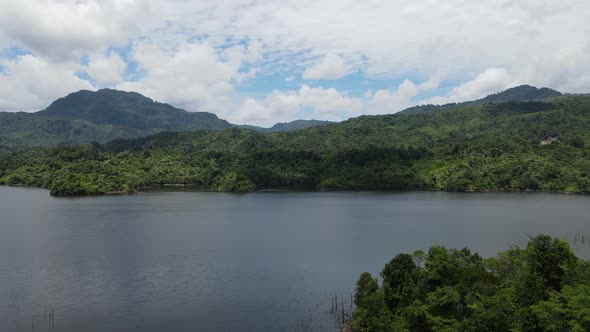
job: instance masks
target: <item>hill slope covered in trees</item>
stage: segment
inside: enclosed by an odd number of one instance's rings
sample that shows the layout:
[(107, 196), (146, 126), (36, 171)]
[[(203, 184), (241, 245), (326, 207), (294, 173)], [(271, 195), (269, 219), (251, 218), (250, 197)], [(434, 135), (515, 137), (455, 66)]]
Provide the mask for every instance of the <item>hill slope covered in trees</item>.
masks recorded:
[(452, 103), (441, 105), (436, 105), (428, 104), (411, 107), (401, 112), (404, 114), (413, 114), (423, 112), (428, 112), (451, 109), (459, 107), (482, 105), (483, 104), (508, 102), (539, 101), (562, 96), (563, 94), (558, 91), (544, 87), (542, 88), (538, 88), (528, 85), (521, 85), (493, 94), (492, 94), (480, 99), (458, 103)]
[(113, 125), (144, 130), (145, 129), (172, 130), (179, 131), (203, 129), (225, 129), (232, 126), (226, 121), (219, 119), (215, 114), (204, 112), (189, 112), (164, 103), (160, 103), (135, 92), (127, 92), (109, 89), (103, 89), (95, 92), (83, 90), (70, 94), (53, 102), (50, 106), (35, 114), (42, 117), (87, 121), (99, 125)]
[(307, 128), (311, 127), (324, 126), (336, 123), (331, 121), (311, 120), (295, 120), (290, 122), (283, 122), (277, 123), (271, 127), (266, 128), (257, 126), (247, 125), (239, 125), (236, 127), (243, 129), (248, 129), (264, 133), (269, 133), (283, 131), (290, 131)]
[(143, 186), (167, 184), (200, 184), (222, 191), (239, 191), (281, 187), (306, 186), (321, 189), (352, 190), (430, 190), (475, 191), (510, 190), (552, 191), (590, 193), (590, 95), (558, 97), (541, 101), (494, 103), (464, 106), (433, 112), (358, 117), (341, 123), (292, 131), (266, 134), (235, 128), (219, 131), (167, 132), (130, 140), (116, 140), (104, 145), (63, 146), (51, 148), (39, 148), (3, 155), (0, 161), (0, 183), (34, 185), (50, 189), (53, 194), (95, 194), (116, 191), (133, 191)]

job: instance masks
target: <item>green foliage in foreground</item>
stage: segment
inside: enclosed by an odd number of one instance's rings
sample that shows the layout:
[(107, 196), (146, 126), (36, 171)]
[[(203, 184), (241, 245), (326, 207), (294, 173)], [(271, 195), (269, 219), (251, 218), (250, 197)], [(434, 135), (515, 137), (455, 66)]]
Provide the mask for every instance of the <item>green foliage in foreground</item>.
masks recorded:
[(484, 259), (466, 249), (458, 250), (435, 246), (426, 253), (402, 254), (398, 255), (385, 265), (381, 275), (383, 281), (381, 285), (368, 273), (363, 273), (358, 280), (355, 293), (355, 303), (358, 307), (353, 313), (353, 331), (580, 331), (590, 331), (590, 263), (577, 259), (566, 242), (545, 235), (541, 235), (531, 239), (525, 250), (514, 247), (491, 258)]
[(166, 132), (138, 139), (118, 140), (102, 145), (62, 146), (51, 148), (36, 148), (0, 155), (0, 184), (23, 184), (49, 188), (54, 195), (97, 194), (112, 192), (132, 192), (144, 186), (168, 184), (204, 185), (220, 191), (248, 191), (257, 189), (300, 186), (337, 190), (357, 190), (548, 191), (590, 193), (590, 95), (560, 97), (544, 101), (514, 102), (465, 106), (433, 112), (358, 117), (341, 123), (293, 131), (266, 134), (235, 128), (220, 131)]

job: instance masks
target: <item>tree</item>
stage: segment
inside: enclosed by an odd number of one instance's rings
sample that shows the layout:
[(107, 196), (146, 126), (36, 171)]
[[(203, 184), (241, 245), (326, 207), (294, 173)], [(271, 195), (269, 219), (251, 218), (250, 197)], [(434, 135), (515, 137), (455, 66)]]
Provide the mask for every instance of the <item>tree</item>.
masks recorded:
[(399, 254), (386, 265), (381, 273), (383, 280), (383, 286), (385, 301), (389, 309), (390, 310), (395, 313), (400, 306), (408, 306), (414, 297), (414, 293), (416, 289), (420, 271), (418, 267), (414, 262), (412, 255), (406, 254)]
[(567, 270), (577, 264), (577, 259), (566, 242), (546, 235), (540, 235), (531, 239), (528, 244), (526, 250), (527, 262), (530, 274), (536, 274), (542, 278), (545, 286), (557, 291), (561, 290), (561, 286), (562, 279)]
[(362, 273), (357, 282), (354, 297), (354, 302), (357, 307), (365, 307), (366, 301), (369, 296), (376, 293), (379, 288), (377, 280), (373, 278), (371, 274), (367, 272)]

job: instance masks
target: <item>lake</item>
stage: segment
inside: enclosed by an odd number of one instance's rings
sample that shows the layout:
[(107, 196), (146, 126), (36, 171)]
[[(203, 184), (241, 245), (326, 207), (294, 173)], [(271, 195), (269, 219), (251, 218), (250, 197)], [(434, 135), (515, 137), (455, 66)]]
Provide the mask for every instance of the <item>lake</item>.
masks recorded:
[(398, 253), (425, 250), (433, 244), (461, 248), (466, 246), (486, 257), (511, 245), (525, 245), (529, 235), (545, 233), (568, 240), (580, 257), (590, 259), (590, 196), (531, 193), (469, 193), (419, 192), (382, 193), (354, 192), (262, 192), (243, 194), (203, 192), (147, 192), (126, 196), (55, 198), (40, 189), (0, 186), (0, 303), (0, 331), (333, 331), (335, 318), (329, 314), (332, 295), (343, 296), (348, 306), (356, 279), (364, 270), (377, 274), (386, 262)]

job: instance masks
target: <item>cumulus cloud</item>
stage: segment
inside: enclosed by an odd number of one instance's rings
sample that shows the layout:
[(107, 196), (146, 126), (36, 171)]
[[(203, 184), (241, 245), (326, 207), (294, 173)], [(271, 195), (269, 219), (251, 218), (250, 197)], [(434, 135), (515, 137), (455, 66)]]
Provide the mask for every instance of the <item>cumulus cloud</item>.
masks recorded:
[(455, 102), (459, 102), (478, 99), (486, 96), (492, 93), (504, 90), (508, 88), (516, 86), (519, 82), (512, 77), (505, 68), (488, 68), (473, 79), (461, 84), (450, 91), (447, 96), (430, 98), (421, 102), (423, 104), (443, 104)]
[(180, 11), (176, 2), (167, 5), (167, 11), (176, 13), (174, 23), (167, 29), (177, 31), (181, 25), (183, 30), (207, 34), (213, 40), (223, 41), (230, 37), (245, 37), (260, 40), (270, 52), (267, 56), (265, 66), (275, 68), (281, 64), (289, 66), (293, 71), (309, 67), (310, 57), (338, 54), (352, 71), (359, 70), (369, 77), (380, 78), (401, 78), (413, 72), (430, 74), (442, 68), (463, 79), (488, 67), (504, 67), (519, 79), (530, 77), (529, 83), (542, 85), (546, 82), (555, 82), (558, 89), (590, 89), (586, 80), (563, 81), (558, 79), (564, 71), (548, 69), (547, 63), (561, 62), (584, 76), (590, 73), (590, 59), (587, 55), (590, 31), (590, 8), (585, 0), (566, 0), (562, 1), (540, 0), (533, 2), (507, 2), (491, 0), (468, 2), (457, 0), (444, 1), (426, 0), (420, 2), (332, 0), (310, 2), (257, 0), (253, 1), (205, 2), (197, 4), (185, 4)]
[(241, 73), (240, 68), (249, 55), (246, 48), (239, 46), (231, 47), (220, 52), (208, 43), (186, 43), (175, 49), (167, 50), (151, 42), (139, 42), (134, 45), (131, 56), (139, 66), (139, 71), (144, 74), (137, 80), (132, 82), (124, 82), (116, 86), (118, 89), (138, 92), (159, 100), (183, 107), (190, 111), (207, 111), (224, 114), (230, 104), (229, 95), (234, 89), (232, 83), (254, 75), (256, 70)]
[(96, 82), (100, 86), (112, 86), (121, 83), (123, 80), (123, 75), (127, 66), (125, 62), (117, 53), (111, 51), (107, 55), (98, 54), (94, 54), (89, 57), (88, 65), (86, 71)]
[(322, 61), (307, 69), (302, 73), (302, 78), (308, 80), (333, 80), (338, 79), (347, 75), (348, 74), (348, 70), (342, 58), (337, 55), (333, 54), (328, 54)]
[(259, 100), (252, 98), (246, 98), (242, 106), (238, 111), (231, 115), (230, 119), (239, 123), (255, 123), (261, 125), (271, 125), (276, 122), (287, 121), (297, 118), (333, 120), (341, 120), (344, 114), (348, 112), (359, 112), (362, 108), (361, 99), (348, 97), (334, 88), (311, 87), (307, 85), (302, 85), (298, 91), (282, 91), (276, 90), (264, 98)]
[(3, 73), (0, 73), (0, 111), (33, 111), (42, 109), (48, 106), (48, 104), (56, 98), (77, 90), (84, 89), (93, 89), (93, 86), (87, 81), (83, 80), (76, 76), (76, 71), (80, 68), (77, 66), (53, 64), (48, 62), (41, 58), (31, 55), (23, 55), (11, 60), (0, 59), (0, 67), (3, 67)]
[(0, 43), (27, 48), (37, 55), (49, 58), (54, 61), (65, 61), (75, 59), (89, 50), (94, 51), (103, 49), (108, 47), (125, 45), (131, 37), (140, 33), (142, 24), (150, 22), (152, 12), (151, 1), (117, 0), (107, 0), (101, 1), (95, 0), (79, 1), (75, 0), (55, 1), (31, 0), (24, 1), (14, 0), (3, 0), (0, 15)]
[(374, 93), (368, 90), (364, 97), (368, 99), (367, 113), (394, 113), (402, 110), (410, 106), (414, 103), (413, 98), (417, 96), (420, 91), (423, 91), (437, 88), (439, 83), (439, 79), (435, 77), (417, 85), (413, 82), (407, 79), (406, 79), (398, 86), (396, 90), (379, 90)]
[[(0, 15), (0, 58), (2, 62), (0, 98), (4, 109), (34, 109), (78, 88), (111, 87), (138, 91), (152, 97), (194, 111), (201, 110), (242, 119), (256, 119), (259, 114), (276, 113), (283, 121), (299, 116), (318, 115), (343, 118), (352, 114), (395, 112), (414, 103), (430, 102), (441, 103), (477, 98), (519, 83), (550, 87), (566, 92), (590, 92), (590, 7), (585, 0), (496, 1), (424, 0), (419, 2), (334, 0), (312, 1), (233, 0), (229, 1), (75, 0), (52, 1), (36, 0), (2, 0)], [(421, 83), (415, 78), (434, 77), (441, 72), (448, 73), (449, 80), (442, 83), (445, 88), (452, 82), (460, 82), (447, 95), (421, 100), (422, 92), (437, 89), (440, 79), (435, 78)], [(310, 87), (308, 92), (285, 90), (300, 80), (324, 80), (323, 85), (338, 87), (341, 91)], [(263, 81), (258, 90), (244, 94), (239, 88), (251, 80), (280, 77), (271, 83)], [(343, 108), (335, 96), (359, 102), (348, 111), (330, 111)], [(17, 65), (18, 61), (35, 63), (38, 73), (28, 73)], [(28, 51), (28, 57), (12, 57), (5, 51), (17, 47)], [(359, 72), (363, 84), (340, 79), (353, 72)], [(389, 80), (397, 82), (405, 78), (409, 80), (392, 89), (380, 89)], [(76, 72), (86, 72), (96, 82), (96, 86), (78, 78)], [(365, 97), (353, 98), (342, 92), (368, 90)], [(129, 57), (122, 58), (112, 49), (131, 48)], [(281, 110), (270, 111), (272, 105), (283, 105)], [(88, 65), (79, 65), (84, 56), (88, 58)], [(59, 85), (53, 80), (60, 76)]]

